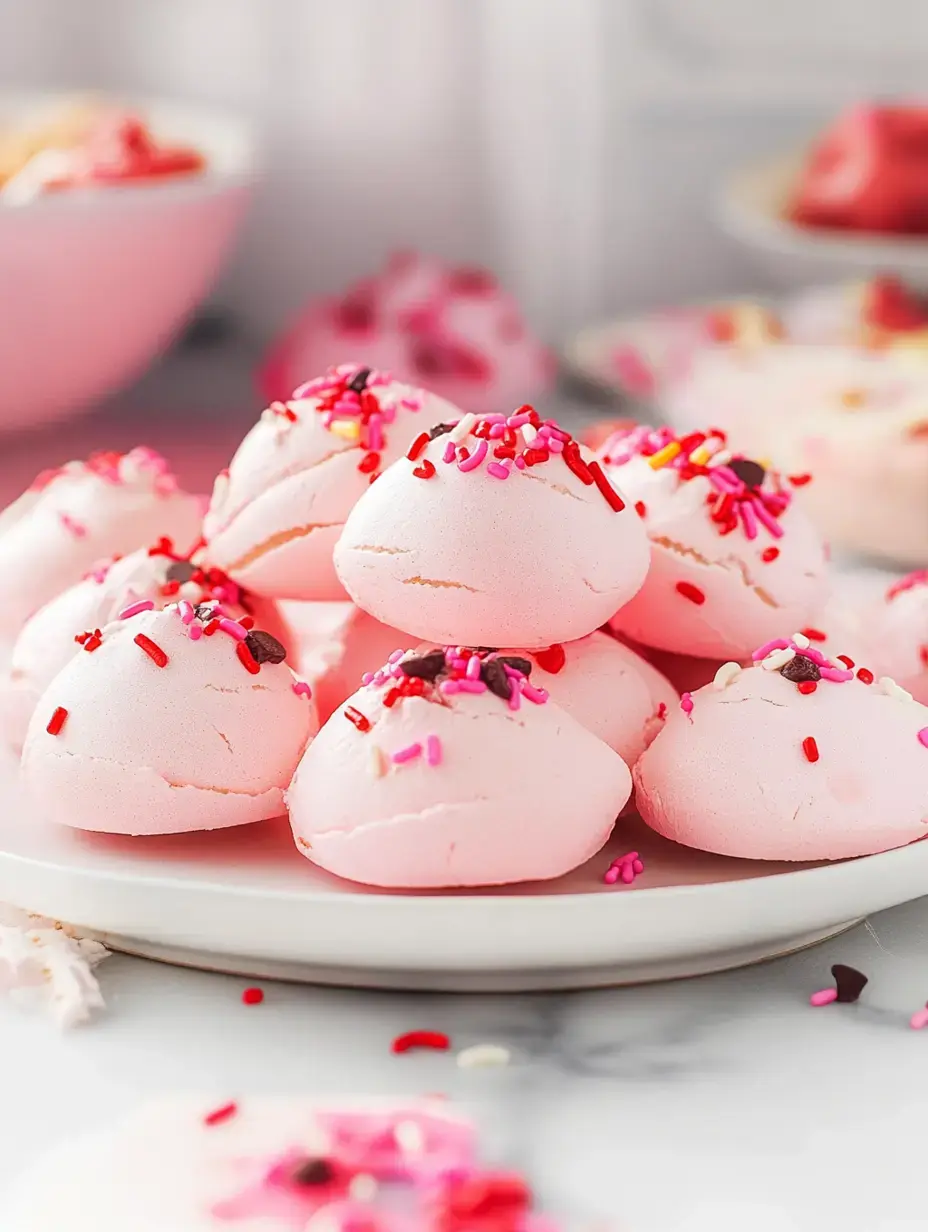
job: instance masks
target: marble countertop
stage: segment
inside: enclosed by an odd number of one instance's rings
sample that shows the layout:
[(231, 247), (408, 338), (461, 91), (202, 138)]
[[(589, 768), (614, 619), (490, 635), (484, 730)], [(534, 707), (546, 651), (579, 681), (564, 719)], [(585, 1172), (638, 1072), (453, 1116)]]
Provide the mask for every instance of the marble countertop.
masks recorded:
[[(888, 912), (818, 948), (750, 969), (671, 984), (567, 994), (476, 996), (378, 993), (266, 983), (264, 1004), (246, 1008), (239, 999), (247, 981), (113, 955), (98, 969), (108, 1008), (92, 1024), (62, 1032), (50, 1022), (0, 999), (0, 1049), (5, 1060), (0, 1141), (0, 1191), (44, 1146), (89, 1126), (104, 1123), (151, 1095), (171, 1091), (392, 1095), (443, 1092), (472, 1109), (484, 1125), (491, 1155), (527, 1171), (547, 1208), (570, 1220), (570, 1228), (640, 1232), (815, 1229), (893, 1232), (928, 1227), (919, 1177), (928, 1093), (928, 1033), (909, 1030), (908, 1018), (928, 1000), (928, 899)], [(506, 1069), (459, 1069), (452, 1055), (420, 1052), (394, 1057), (389, 1046), (395, 1035), (418, 1026), (445, 1030), (459, 1049), (481, 1041), (505, 1044), (513, 1053)], [(845, 961), (868, 974), (871, 981), (858, 1005), (810, 1009), (808, 994), (829, 983), (829, 966)]]

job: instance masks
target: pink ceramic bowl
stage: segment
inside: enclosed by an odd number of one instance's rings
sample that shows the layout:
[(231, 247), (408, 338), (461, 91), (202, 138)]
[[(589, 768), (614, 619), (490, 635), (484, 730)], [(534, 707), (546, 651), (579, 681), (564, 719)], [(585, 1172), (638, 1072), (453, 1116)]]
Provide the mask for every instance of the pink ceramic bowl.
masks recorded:
[[(187, 104), (129, 101), (128, 107), (142, 115), (160, 140), (194, 146), (205, 155), (207, 166), (200, 173), (161, 180), (45, 194), (20, 205), (0, 200), (0, 431), (65, 417), (114, 391), (134, 378), (169, 341), (208, 292), (228, 252), (246, 209), (256, 175), (253, 141), (245, 125), (235, 119)], [(56, 105), (54, 97), (0, 97), (0, 126), (28, 122)]]

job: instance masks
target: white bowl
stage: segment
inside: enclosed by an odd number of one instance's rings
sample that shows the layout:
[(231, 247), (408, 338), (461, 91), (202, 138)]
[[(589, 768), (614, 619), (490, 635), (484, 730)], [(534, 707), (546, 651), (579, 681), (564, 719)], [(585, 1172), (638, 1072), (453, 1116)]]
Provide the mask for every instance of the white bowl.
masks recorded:
[(796, 185), (805, 155), (802, 151), (756, 163), (733, 174), (723, 185), (717, 197), (717, 214), (724, 231), (751, 249), (758, 262), (778, 287), (863, 277), (879, 273), (896, 273), (917, 290), (928, 291), (928, 242), (927, 238), (811, 228), (790, 222), (784, 211)]
[[(246, 125), (235, 119), (194, 106), (147, 100), (127, 102), (149, 122), (159, 140), (195, 146), (208, 161), (202, 173), (164, 180), (50, 194), (19, 204), (0, 205), (0, 430), (64, 417), (107, 395), (134, 378), (167, 343), (207, 293), (226, 256), (246, 209), (256, 175), (254, 144)], [(0, 97), (0, 124), (34, 121), (36, 113), (62, 101), (48, 96)]]

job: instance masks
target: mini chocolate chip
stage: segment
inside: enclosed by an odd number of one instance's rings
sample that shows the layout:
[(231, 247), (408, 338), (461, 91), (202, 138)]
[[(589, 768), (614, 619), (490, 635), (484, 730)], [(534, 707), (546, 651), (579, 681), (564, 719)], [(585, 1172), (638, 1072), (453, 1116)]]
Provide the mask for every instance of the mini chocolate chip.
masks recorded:
[(517, 656), (501, 656), (498, 661), (501, 663), (521, 672), (527, 677), (531, 674), (533, 664), (527, 659)]
[(197, 568), (191, 561), (184, 559), (172, 561), (167, 571), (166, 577), (168, 581), (175, 582), (183, 584), (191, 580)]
[(195, 615), (198, 620), (207, 621), (211, 619), (215, 616), (218, 605), (218, 600), (212, 600), (199, 604), (195, 608)]
[(508, 701), (512, 692), (512, 683), (506, 672), (501, 659), (488, 659), (481, 663), (480, 679), (486, 684), (489, 691), (501, 698)]
[(354, 376), (347, 386), (347, 389), (359, 394), (365, 390), (372, 371), (371, 367), (362, 367)]
[(728, 468), (750, 488), (757, 488), (762, 484), (766, 474), (765, 468), (758, 462), (744, 458), (735, 458), (728, 463)]
[(795, 683), (810, 681), (817, 681), (821, 679), (821, 673), (817, 664), (810, 658), (801, 654), (797, 654), (778, 670), (783, 677)]
[(334, 1176), (332, 1165), (324, 1158), (323, 1157), (308, 1158), (295, 1169), (291, 1176), (292, 1184), (309, 1187), (325, 1185), (331, 1182)]
[(842, 964), (836, 964), (830, 969), (836, 985), (838, 1003), (855, 1003), (859, 998), (863, 990), (869, 981), (863, 973), (849, 966)]
[(429, 439), (433, 440), (443, 435), (451, 432), (456, 425), (452, 423), (439, 423), (431, 428), (429, 432)]
[(445, 669), (446, 664), (444, 651), (437, 650), (424, 655), (405, 660), (400, 663), (400, 670), (408, 677), (417, 677), (427, 681), (434, 681)]
[(261, 664), (265, 663), (278, 664), (283, 662), (286, 658), (286, 649), (274, 636), (265, 631), (252, 629), (244, 640), (256, 663)]

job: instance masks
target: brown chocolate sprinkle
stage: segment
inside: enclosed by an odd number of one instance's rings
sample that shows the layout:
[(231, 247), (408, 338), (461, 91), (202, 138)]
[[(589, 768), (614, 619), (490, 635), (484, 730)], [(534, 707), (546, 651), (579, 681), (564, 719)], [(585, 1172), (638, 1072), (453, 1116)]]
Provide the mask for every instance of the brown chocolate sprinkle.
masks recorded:
[(371, 367), (362, 367), (354, 376), (348, 384), (347, 389), (359, 394), (365, 390), (372, 371)]
[(822, 678), (819, 666), (810, 658), (801, 654), (797, 654), (780, 668), (780, 674), (785, 678), (795, 683), (810, 681), (818, 681)]
[(518, 656), (500, 656), (498, 661), (502, 664), (520, 672), (527, 677), (530, 676), (533, 665), (529, 660)]
[(456, 425), (452, 423), (440, 423), (430, 428), (428, 435), (431, 441), (443, 435), (450, 433)]
[(446, 664), (444, 651), (437, 650), (424, 655), (401, 661), (400, 666), (401, 671), (408, 677), (416, 677), (433, 683), (445, 670)]
[(765, 468), (758, 462), (744, 458), (735, 458), (728, 463), (728, 468), (750, 488), (757, 488), (763, 483), (766, 473)]
[(849, 966), (842, 964), (834, 964), (830, 970), (835, 982), (837, 993), (837, 1003), (856, 1003), (869, 980), (863, 973)]
[(481, 665), (480, 678), (486, 685), (489, 691), (501, 698), (508, 701), (512, 692), (512, 683), (506, 672), (502, 659), (492, 658), (483, 661)]
[(310, 1157), (296, 1167), (291, 1177), (292, 1183), (298, 1186), (313, 1187), (329, 1184), (333, 1180), (334, 1174), (332, 1166), (326, 1159), (319, 1157)]
[(166, 580), (178, 583), (182, 585), (190, 581), (197, 569), (190, 560), (180, 559), (171, 562), (166, 574)]
[(278, 664), (286, 660), (286, 649), (275, 637), (266, 631), (258, 630), (252, 630), (247, 635), (244, 642), (256, 663), (260, 665), (265, 663)]

